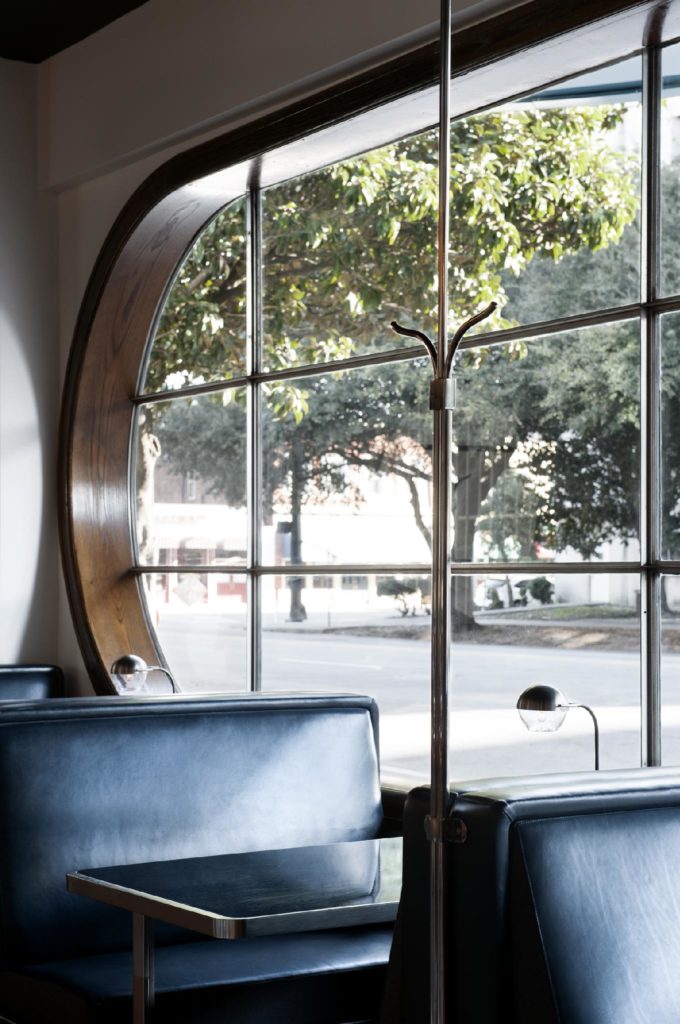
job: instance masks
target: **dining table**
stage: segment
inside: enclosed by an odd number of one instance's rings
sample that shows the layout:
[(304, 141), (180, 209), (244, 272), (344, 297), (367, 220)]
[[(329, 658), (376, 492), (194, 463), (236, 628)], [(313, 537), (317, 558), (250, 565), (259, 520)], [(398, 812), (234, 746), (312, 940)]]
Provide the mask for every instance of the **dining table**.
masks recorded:
[(401, 889), (402, 867), (402, 837), (391, 837), (269, 850), (265, 849), (201, 857), (77, 869), (67, 874), (67, 891), (131, 912), (133, 929), (133, 1024), (147, 1024), (154, 1001), (154, 954), (153, 921), (162, 921), (218, 939), (233, 940), (262, 935), (272, 935), (389, 922), (395, 920)]

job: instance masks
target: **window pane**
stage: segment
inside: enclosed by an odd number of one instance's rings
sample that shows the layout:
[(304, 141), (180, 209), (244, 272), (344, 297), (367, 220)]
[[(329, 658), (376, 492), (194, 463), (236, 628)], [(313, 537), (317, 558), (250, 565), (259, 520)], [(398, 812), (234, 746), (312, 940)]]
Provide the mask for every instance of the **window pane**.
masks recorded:
[(641, 119), (641, 65), (638, 57), (559, 84), (534, 96), (452, 125), (452, 309), (459, 315), (474, 311), (483, 301), (498, 299), (502, 309), (482, 330), (499, 323), (525, 324), (639, 301), (639, 198)]
[(525, 688), (540, 683), (558, 688), (568, 700), (593, 706), (601, 730), (601, 768), (629, 767), (640, 764), (640, 654), (639, 575), (557, 574), (531, 577), (470, 577), (467, 584), (478, 603), (472, 623), (455, 617), (452, 652), (450, 774), (453, 779), (593, 769), (594, 763), (594, 732), (591, 719), (583, 709), (571, 708), (557, 734), (528, 733), (515, 709), (518, 698)]
[(263, 366), (269, 369), (324, 362), (368, 352), (414, 345), (413, 340), (400, 338), (389, 327), (393, 318), (432, 333), (437, 302), (436, 277), (437, 163), (436, 137), (432, 131), (267, 189), (263, 197), (264, 329)]
[(429, 563), (431, 534), (431, 456), (430, 452), (431, 416), (428, 407), (429, 368), (418, 360), (264, 386), (263, 524), (263, 557), (265, 564), (332, 563)]
[(246, 421), (244, 389), (229, 389), (222, 392), (193, 399), (179, 399), (142, 406), (139, 410), (136, 479), (137, 540), (141, 564), (243, 565), (246, 557), (247, 518), (245, 509), (246, 491)]
[(245, 210), (245, 201), (241, 199), (227, 207), (201, 234), (183, 262), (167, 296), (152, 342), (143, 387), (144, 393), (171, 390), (194, 384), (243, 376), (246, 368), (246, 270), (247, 264)]
[[(638, 57), (578, 78), (524, 100), (452, 124), (451, 327), (493, 299), (499, 302), (499, 312), (480, 329), (540, 321), (639, 300), (639, 194), (641, 134), (641, 65)], [(264, 364), (267, 369), (321, 362), (405, 344), (388, 330), (392, 319), (434, 334), (436, 313), (437, 134), (432, 130), (266, 190), (264, 198)]]
[(661, 290), (664, 295), (680, 293), (680, 247), (678, 243), (677, 225), (680, 214), (680, 44), (664, 49), (662, 59), (663, 83), (663, 101), (661, 109), (662, 135), (661, 155), (662, 211)]
[(594, 328), (462, 353), (456, 363), (458, 398), (454, 418), (454, 557), (456, 561), (575, 560), (598, 558), (617, 561), (638, 559), (639, 403), (639, 329), (637, 321)]
[[(428, 576), (386, 576), (369, 572), (361, 578), (362, 585), (347, 586), (347, 576), (333, 575), (331, 586), (319, 586), (317, 581), (327, 577), (268, 577), (263, 580), (263, 690), (306, 690), (367, 693), (377, 700), (380, 711), (380, 741), (382, 773), (410, 778), (411, 764), (414, 758), (416, 778), (428, 770), (429, 754), (423, 758), (421, 732), (427, 749), (429, 741), (430, 607), (430, 581)], [(291, 611), (301, 602), (307, 614), (302, 625)]]
[(185, 692), (245, 690), (249, 688), (246, 671), (247, 635), (247, 583), (245, 575), (231, 574), (168, 573), (144, 575), (142, 587), (157, 640), (180, 689)]
[(661, 318), (661, 410), (662, 420), (661, 443), (661, 464), (662, 486), (661, 517), (662, 557), (669, 559), (680, 559), (680, 314), (674, 313)]
[[(569, 700), (591, 704), (600, 722), (602, 768), (638, 766), (640, 758), (640, 636), (638, 575), (558, 574), (515, 577), (466, 577), (465, 584), (474, 595), (473, 619), (466, 623), (454, 612), (450, 705), (450, 776), (454, 779), (591, 769), (595, 750), (591, 720), (585, 711), (573, 709), (556, 736), (528, 734), (516, 711), (517, 698), (527, 686), (542, 682), (559, 688)], [(332, 589), (318, 588), (310, 574), (296, 578), (307, 614), (303, 625), (292, 619), (290, 581), (283, 576), (263, 580), (263, 688), (273, 690), (300, 689), (361, 692), (374, 696), (380, 708), (382, 770), (385, 775), (414, 779), (429, 778), (430, 740), (430, 660), (429, 579), (415, 576), (389, 577), (366, 573), (366, 589), (347, 592), (336, 575)]]

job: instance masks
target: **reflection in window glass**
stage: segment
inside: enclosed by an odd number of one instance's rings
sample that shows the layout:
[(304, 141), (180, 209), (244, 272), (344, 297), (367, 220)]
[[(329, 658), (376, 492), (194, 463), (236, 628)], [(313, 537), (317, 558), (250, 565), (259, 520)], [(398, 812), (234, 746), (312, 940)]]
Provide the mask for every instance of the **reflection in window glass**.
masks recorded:
[(680, 215), (680, 44), (663, 49), (662, 62), (663, 84), (663, 100), (661, 108), (661, 187), (662, 209), (661, 285), (662, 296), (680, 293), (680, 248), (678, 244), (677, 226)]
[(247, 641), (247, 581), (245, 576), (233, 573), (178, 573), (151, 574), (142, 576), (142, 587), (155, 633), (176, 681), (183, 692), (220, 692), (249, 689), (246, 667)]
[[(265, 577), (262, 582), (263, 623), (262, 646), (262, 690), (304, 690), (367, 693), (376, 699), (380, 712), (381, 767), (383, 774), (421, 779), (429, 772), (430, 576), (424, 575), (387, 576), (370, 572), (361, 578), (362, 585), (348, 588), (343, 581), (360, 577), (334, 575), (332, 588), (316, 588), (314, 576), (287, 577), (283, 576)], [(304, 608), (304, 618), (300, 622), (299, 607)]]
[(662, 421), (661, 444), (661, 473), (662, 483), (661, 506), (661, 519), (662, 557), (670, 559), (680, 559), (680, 314), (674, 313), (661, 318), (661, 409)]
[(561, 556), (576, 561), (596, 557), (615, 561), (638, 559), (638, 481), (640, 393), (638, 324), (634, 322), (594, 328), (462, 353), (457, 362), (458, 399), (454, 419), (454, 561), (551, 561)]
[(429, 563), (431, 538), (431, 415), (426, 405), (430, 370), (419, 360), (333, 374), (264, 386), (263, 459), (263, 559), (265, 564), (402, 563)]
[(203, 231), (185, 259), (170, 289), (156, 329), (150, 351), (143, 389), (146, 393), (167, 390), (245, 375), (246, 366), (246, 271), (247, 267), (245, 201), (241, 199), (228, 207)]
[(246, 431), (245, 390), (235, 388), (195, 398), (159, 402), (140, 407), (136, 467), (137, 540), (141, 564), (186, 565), (244, 565), (246, 557)]

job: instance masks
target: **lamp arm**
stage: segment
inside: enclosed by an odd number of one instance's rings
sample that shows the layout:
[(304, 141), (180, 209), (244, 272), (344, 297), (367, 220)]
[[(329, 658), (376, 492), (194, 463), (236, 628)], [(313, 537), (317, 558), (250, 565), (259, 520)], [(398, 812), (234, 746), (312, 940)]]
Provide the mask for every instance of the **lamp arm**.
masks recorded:
[(600, 748), (599, 739), (599, 728), (597, 719), (595, 714), (591, 708), (584, 704), (573, 704), (569, 706), (582, 708), (587, 711), (593, 721), (594, 731), (595, 755), (595, 770), (599, 770), (599, 746)]
[(155, 671), (163, 673), (167, 676), (170, 681), (172, 688), (172, 692), (175, 693), (181, 692), (171, 672), (165, 667), (158, 665), (153, 665), (147, 667), (146, 671), (149, 672)]

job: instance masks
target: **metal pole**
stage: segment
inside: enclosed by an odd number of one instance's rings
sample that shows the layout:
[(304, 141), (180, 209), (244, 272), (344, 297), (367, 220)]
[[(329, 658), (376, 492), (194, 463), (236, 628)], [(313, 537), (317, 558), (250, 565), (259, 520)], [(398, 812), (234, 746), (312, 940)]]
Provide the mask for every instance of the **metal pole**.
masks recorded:
[(260, 385), (253, 377), (262, 370), (262, 199), (258, 181), (259, 166), (249, 184), (246, 210), (247, 218), (248, 256), (248, 293), (250, 300), (247, 309), (248, 324), (247, 367), (247, 506), (249, 510), (247, 564), (249, 571), (247, 577), (248, 600), (247, 645), (248, 679), (252, 691), (261, 690), (261, 580), (252, 570), (261, 564), (261, 419), (262, 391)]
[(600, 748), (599, 727), (597, 717), (590, 706), (583, 704), (569, 705), (586, 710), (592, 719), (594, 730), (594, 765), (596, 772), (600, 767)]
[(463, 323), (448, 342), (448, 300), (450, 141), (449, 95), (451, 71), (451, 0), (441, 0), (438, 265), (438, 332), (436, 344), (421, 331), (392, 322), (391, 326), (397, 334), (417, 338), (425, 347), (432, 361), (434, 374), (430, 389), (430, 407), (433, 411), (433, 446), (432, 469), (433, 497), (431, 693), (431, 798), (426, 830), (431, 845), (430, 874), (430, 1024), (444, 1024), (446, 1018), (444, 909), (445, 905), (445, 840), (464, 842), (464, 823), (448, 821), (448, 692), (451, 636), (451, 566), (452, 414), (455, 392), (452, 374), (455, 355), (467, 331), (492, 313), (498, 304), (493, 302)]
[[(442, 832), (448, 797), (448, 692), (451, 628), (450, 600), (451, 594), (451, 547), (450, 536), (451, 490), (451, 412), (446, 401), (433, 411), (433, 524), (431, 690), (431, 803), (430, 812), (431, 872), (430, 907), (430, 1024), (445, 1024), (445, 966), (444, 933), (445, 849)], [(438, 284), (438, 321), (436, 378), (442, 380), (447, 376), (448, 320), (449, 204), (450, 182), (450, 127), (449, 96), (451, 72), (451, 0), (441, 0), (440, 33)]]
[(155, 980), (154, 957), (153, 920), (139, 913), (133, 913), (133, 1024), (147, 1024), (155, 1001)]
[(641, 455), (641, 558), (643, 565), (649, 566), (641, 585), (642, 706), (643, 712), (642, 765), (653, 766), (661, 764), (660, 624), (662, 580), (658, 568), (661, 549), (659, 504), (661, 491), (660, 442), (660, 326), (658, 312), (648, 306), (659, 297), (660, 285), (661, 171), (660, 165), (663, 50), (657, 45), (649, 45), (643, 55), (642, 267), (641, 282), (641, 300), (645, 305), (641, 319)]

